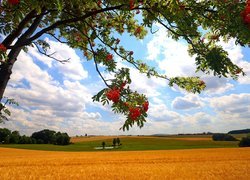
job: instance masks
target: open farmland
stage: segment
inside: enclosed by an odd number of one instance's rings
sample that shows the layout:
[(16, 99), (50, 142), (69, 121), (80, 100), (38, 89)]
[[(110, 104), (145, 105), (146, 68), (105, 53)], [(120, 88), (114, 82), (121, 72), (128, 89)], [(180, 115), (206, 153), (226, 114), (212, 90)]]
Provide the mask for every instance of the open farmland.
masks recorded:
[[(143, 136), (119, 136), (122, 144), (119, 148), (108, 150), (111, 151), (130, 151), (153, 150), (163, 150), (180, 149), (215, 148), (227, 148), (238, 147), (238, 141), (212, 141), (211, 137), (203, 136), (205, 137), (194, 136), (182, 137), (184, 136), (178, 137), (165, 137)], [(58, 146), (50, 144), (1, 144), (0, 147), (15, 148), (37, 150), (60, 151), (104, 151), (102, 150), (97, 150), (94, 148), (100, 146), (103, 141), (106, 143), (106, 146), (111, 146), (113, 141), (114, 136), (97, 136), (95, 137), (84, 137), (72, 138), (71, 142), (75, 143), (65, 146)]]
[(250, 148), (230, 148), (179, 150), (157, 151), (145, 151), (113, 152), (59, 152), (41, 151), (0, 148), (0, 179), (50, 179), (158, 179), (238, 179), (249, 179), (250, 175), (249, 171), (250, 167)]
[[(153, 150), (163, 150), (186, 149), (209, 148), (227, 148), (238, 147), (238, 141), (231, 142), (227, 141), (214, 141), (209, 137), (206, 136), (202, 137), (198, 136), (178, 137), (172, 136), (174, 137), (165, 137), (143, 136), (120, 136), (120, 138), (122, 145), (115, 149), (109, 150), (110, 151), (130, 151)], [(103, 140), (106, 144), (106, 146), (112, 146), (112, 141), (115, 136), (97, 136), (93, 137), (84, 137), (72, 138), (71, 142), (75, 143), (66, 146), (62, 146), (47, 144), (0, 144), (0, 147), (15, 148), (37, 150), (62, 151), (104, 151), (102, 150), (96, 150), (95, 147), (100, 147)]]

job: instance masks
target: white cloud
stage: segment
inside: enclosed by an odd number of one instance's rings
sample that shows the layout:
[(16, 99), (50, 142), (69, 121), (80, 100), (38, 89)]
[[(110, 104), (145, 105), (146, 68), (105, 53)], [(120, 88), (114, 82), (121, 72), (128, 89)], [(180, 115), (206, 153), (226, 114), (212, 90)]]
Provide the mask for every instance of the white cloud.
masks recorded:
[(217, 112), (230, 115), (236, 114), (240, 117), (244, 117), (246, 115), (248, 115), (250, 118), (250, 94), (243, 93), (241, 94), (232, 94), (224, 96), (211, 98), (210, 103), (212, 108), (213, 107)]
[(154, 119), (156, 121), (171, 121), (173, 123), (174, 121), (178, 121), (181, 117), (181, 115), (173, 111), (170, 111), (166, 105), (161, 103), (162, 104), (155, 104), (151, 103), (149, 107), (149, 111), (148, 113), (150, 118)]
[(187, 45), (183, 42), (182, 41), (178, 41), (178, 42), (166, 36), (166, 32), (164, 28), (160, 27), (159, 28), (159, 29), (147, 46), (148, 51), (148, 55), (147, 59), (156, 61), (157, 62), (159, 67), (167, 76), (172, 77), (179, 76), (194, 75), (195, 71), (195, 62), (193, 57), (190, 57), (187, 51), (188, 49)]
[(206, 84), (205, 93), (208, 95), (220, 94), (224, 93), (229, 90), (233, 89), (235, 86), (229, 82), (230, 80), (223, 77), (221, 78), (216, 77), (212, 76), (203, 76), (202, 78), (203, 80)]
[(201, 100), (198, 95), (190, 94), (189, 94), (184, 97), (176, 97), (172, 102), (172, 106), (174, 109), (187, 110), (198, 108), (199, 108), (203, 106), (204, 106), (204, 104)]
[[(64, 64), (50, 58), (39, 53), (36, 48), (31, 48), (29, 49), (29, 53), (44, 64), (48, 66), (49, 68), (54, 67), (55, 67), (60, 74), (66, 79), (73, 80), (80, 80), (84, 79), (88, 77), (88, 72), (83, 68), (80, 57), (76, 54), (76, 51), (68, 46), (68, 45), (54, 41), (51, 40), (45, 37), (45, 41), (51, 46), (48, 50), (47, 54), (53, 54), (52, 56), (57, 59), (60, 60), (65, 60), (69, 59), (69, 61), (64, 63)], [(67, 74), (67, 76), (64, 75)]]
[(243, 68), (243, 70), (246, 74), (246, 76), (240, 76), (238, 80), (240, 84), (250, 84), (250, 62), (248, 61), (241, 61), (238, 65)]

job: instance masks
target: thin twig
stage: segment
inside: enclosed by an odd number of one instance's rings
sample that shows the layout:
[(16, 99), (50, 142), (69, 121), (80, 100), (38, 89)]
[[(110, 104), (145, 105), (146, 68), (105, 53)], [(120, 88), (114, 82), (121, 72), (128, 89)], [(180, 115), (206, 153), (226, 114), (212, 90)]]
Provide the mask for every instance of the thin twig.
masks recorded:
[(49, 54), (47, 54), (45, 49), (43, 48), (42, 47), (43, 51), (39, 48), (39, 45), (35, 42), (32, 43), (36, 46), (36, 47), (39, 53), (40, 53), (46, 56), (59, 62), (63, 64), (67, 62), (69, 62), (70, 58), (62, 60), (58, 59), (52, 56), (56, 53), (56, 52)]

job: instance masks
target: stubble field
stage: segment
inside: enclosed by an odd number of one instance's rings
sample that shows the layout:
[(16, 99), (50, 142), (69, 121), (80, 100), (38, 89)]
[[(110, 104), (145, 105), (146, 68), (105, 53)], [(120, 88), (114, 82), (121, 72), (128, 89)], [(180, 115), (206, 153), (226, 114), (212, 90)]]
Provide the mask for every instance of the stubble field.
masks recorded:
[(73, 179), (124, 179), (128, 180), (133, 179), (155, 179), (159, 180), (164, 179), (235, 179), (250, 179), (250, 148), (227, 148), (205, 149), (171, 150), (147, 151), (132, 151), (112, 152), (108, 151), (100, 152), (58, 152), (44, 151), (24, 150), (8, 148), (0, 148), (0, 180), (11, 179)]

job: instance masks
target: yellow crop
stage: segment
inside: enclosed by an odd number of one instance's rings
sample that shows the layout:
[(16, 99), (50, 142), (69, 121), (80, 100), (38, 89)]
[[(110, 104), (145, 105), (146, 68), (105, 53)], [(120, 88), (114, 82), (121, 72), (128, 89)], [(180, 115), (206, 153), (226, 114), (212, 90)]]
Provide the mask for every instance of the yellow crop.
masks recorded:
[(206, 149), (180, 150), (150, 151), (138, 151), (116, 152), (105, 151), (101, 152), (55, 152), (43, 151), (23, 150), (4, 148), (0, 148), (0, 180), (11, 179), (16, 180), (21, 179), (25, 180), (32, 179), (67, 179), (71, 180), (80, 179), (85, 179), (89, 180), (94, 179), (124, 179), (128, 180), (133, 179), (139, 180), (143, 179), (147, 180), (152, 179), (160, 180), (165, 179), (224, 179), (233, 179), (237, 180), (242, 179), (250, 179), (250, 148)]

